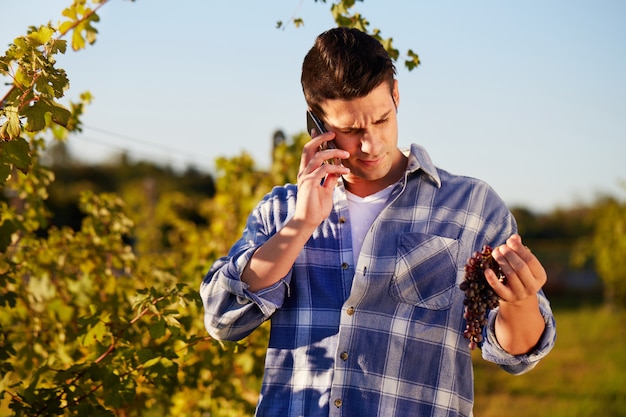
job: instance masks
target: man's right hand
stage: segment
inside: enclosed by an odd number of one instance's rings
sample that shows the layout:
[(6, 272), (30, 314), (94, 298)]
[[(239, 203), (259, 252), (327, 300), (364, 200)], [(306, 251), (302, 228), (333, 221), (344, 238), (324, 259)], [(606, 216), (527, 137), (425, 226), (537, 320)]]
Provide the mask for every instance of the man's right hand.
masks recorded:
[(345, 159), (349, 157), (349, 152), (339, 149), (328, 149), (320, 151), (320, 145), (327, 141), (333, 140), (335, 135), (332, 131), (319, 135), (314, 136), (311, 141), (305, 144), (303, 149), (298, 176), (298, 196), (294, 218), (317, 227), (329, 215), (333, 204), (332, 195), (339, 177), (349, 173), (349, 169), (342, 165), (332, 164), (325, 164), (323, 161), (334, 158)]

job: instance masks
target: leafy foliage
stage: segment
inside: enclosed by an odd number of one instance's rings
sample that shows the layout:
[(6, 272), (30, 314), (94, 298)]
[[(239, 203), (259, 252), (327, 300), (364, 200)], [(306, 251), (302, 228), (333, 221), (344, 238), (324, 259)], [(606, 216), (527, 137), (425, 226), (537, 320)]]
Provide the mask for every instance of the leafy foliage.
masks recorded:
[[(364, 16), (357, 12), (352, 11), (357, 1), (361, 2), (364, 0), (339, 0), (332, 3), (330, 11), (338, 27), (343, 27), (356, 28), (373, 36), (380, 41), (391, 58), (396, 62), (400, 57), (400, 51), (393, 46), (393, 38), (383, 38), (379, 29), (369, 30), (370, 23)], [(404, 59), (405, 66), (410, 72), (420, 65), (419, 55), (409, 48)], [(303, 26), (304, 22), (302, 18), (292, 18), (291, 22), (297, 27)], [(285, 25), (284, 22), (278, 20), (277, 27), (282, 29)], [(326, 0), (321, 0), (322, 3), (326, 3)]]
[[(0, 415), (11, 410), (14, 416), (63, 415), (125, 416), (186, 415), (238, 416), (252, 413), (260, 381), (264, 338), (262, 330), (255, 339), (236, 344), (220, 344), (208, 338), (202, 322), (201, 303), (196, 290), (201, 276), (222, 245), (212, 245), (205, 242), (232, 242), (236, 237), (241, 221), (219, 227), (220, 220), (205, 219), (201, 228), (184, 216), (185, 209), (199, 202), (179, 192), (161, 196), (143, 192), (140, 185), (129, 181), (119, 195), (84, 191), (80, 198), (82, 221), (78, 228), (50, 226), (46, 202), (55, 174), (42, 165), (39, 157), (44, 145), (40, 136), (49, 133), (61, 141), (80, 126), (80, 116), (92, 97), (87, 93), (67, 108), (58, 102), (69, 86), (65, 72), (55, 67), (54, 54), (66, 52), (66, 42), (62, 38), (71, 33), (71, 45), (75, 51), (96, 40), (97, 9), (108, 1), (76, 1), (62, 13), (68, 19), (56, 29), (50, 25), (30, 28), (26, 36), (17, 38), (0, 60), (0, 73), (11, 78), (11, 86), (1, 102), (0, 185), (4, 198), (0, 202), (0, 309)], [(209, 199), (199, 203), (203, 214), (220, 212), (216, 201)], [(147, 216), (143, 210), (134, 210), (135, 205), (154, 208)], [(160, 239), (152, 240), (156, 229), (161, 233)], [(245, 190), (237, 197), (245, 202)], [(261, 176), (250, 167), (251, 176)], [(211, 230), (220, 230), (218, 240)]]
[[(209, 339), (203, 326), (201, 303), (196, 289), (211, 260), (224, 253), (239, 234), (248, 211), (272, 184), (295, 179), (296, 156), (306, 135), (291, 143), (277, 146), (275, 164), (270, 172), (258, 171), (250, 154), (218, 161), (219, 170), (214, 198), (161, 189), (157, 183), (147, 187), (144, 179), (123, 181), (118, 194), (80, 192), (81, 223), (76, 227), (51, 225), (47, 201), (56, 174), (41, 164), (40, 155), (45, 142), (37, 136), (50, 132), (59, 140), (67, 139), (68, 133), (79, 128), (81, 113), (92, 97), (86, 92), (79, 103), (71, 103), (62, 121), (55, 114), (56, 100), (65, 90), (64, 81), (55, 85), (60, 90), (40, 91), (35, 78), (45, 79), (46, 75), (15, 76), (13, 86), (5, 98), (1, 168), (3, 175), (0, 226), (0, 309), (0, 414), (10, 411), (16, 416), (60, 415), (131, 416), (173, 415), (192, 416), (238, 416), (252, 414), (260, 385), (267, 334), (266, 326), (242, 343), (224, 344)], [(51, 59), (42, 45), (53, 43), (49, 25), (46, 30), (28, 32), (38, 42), (21, 42), (43, 61)], [(76, 14), (64, 13), (68, 17), (98, 21), (84, 10), (84, 2), (75, 2)], [(96, 33), (89, 24), (76, 24), (73, 29)], [(44, 106), (35, 111), (20, 112), (19, 107)], [(2, 62), (8, 63), (18, 55), (6, 56)], [(197, 219), (190, 219), (188, 213), (193, 207)], [(75, 47), (84, 45), (73, 35)], [(21, 103), (21, 99), (31, 97), (34, 101)], [(58, 70), (58, 80), (66, 80)], [(50, 100), (40, 100), (45, 92)]]
[[(80, 204), (84, 217), (78, 230), (68, 227), (47, 227), (48, 214), (44, 202), (54, 174), (38, 164), (38, 154), (43, 142), (33, 139), (31, 147), (34, 163), (28, 175), (20, 172), (11, 178), (3, 191), (15, 196), (11, 201), (2, 203), (4, 224), (12, 224), (11, 236), (0, 258), (2, 287), (0, 325), (1, 389), (5, 407), (10, 407), (16, 416), (57, 415), (199, 415), (238, 416), (251, 413), (260, 382), (266, 333), (262, 330), (243, 343), (223, 345), (210, 339), (203, 327), (200, 301), (196, 289), (208, 263), (240, 234), (242, 220), (237, 220), (219, 204), (236, 204), (234, 198), (249, 204), (263, 192), (261, 183), (270, 181), (270, 176), (255, 170), (251, 162), (242, 173), (240, 163), (226, 164), (218, 183), (228, 184), (228, 177), (247, 184), (257, 184), (256, 188), (242, 187), (238, 194), (230, 194), (229, 189), (202, 203), (202, 213), (222, 213), (227, 222), (216, 216), (202, 228), (183, 217), (180, 208), (190, 204), (188, 196), (174, 193), (158, 197), (150, 223), (114, 194), (82, 192)], [(161, 239), (150, 241), (151, 229), (166, 226), (168, 231)], [(141, 192), (141, 185), (131, 185), (122, 194), (150, 197)], [(146, 236), (134, 249), (129, 242), (131, 237)]]
[(218, 174), (215, 195), (164, 190), (157, 181), (127, 179), (116, 190), (120, 195), (83, 189), (80, 194), (80, 224), (71, 226), (51, 224), (47, 201), (55, 179), (55, 172), (43, 166), (39, 156), (44, 148), (43, 135), (50, 133), (61, 142), (71, 132), (80, 129), (80, 117), (92, 96), (83, 92), (79, 102), (64, 106), (58, 101), (70, 87), (66, 72), (56, 67), (55, 55), (67, 52), (66, 36), (71, 35), (71, 49), (79, 50), (96, 41), (97, 10), (110, 0), (76, 0), (62, 13), (66, 20), (56, 28), (50, 25), (29, 28), (27, 35), (16, 38), (0, 60), (0, 74), (12, 80), (0, 104), (0, 249), (0, 413), (21, 416), (156, 416), (238, 416), (252, 414), (260, 385), (268, 328), (264, 327), (242, 343), (226, 344), (209, 339), (203, 326), (201, 302), (196, 290), (200, 279), (214, 259), (224, 253), (240, 233), (248, 211), (273, 184), (295, 179), (299, 152), (306, 135), (275, 147), (275, 162), (270, 172), (258, 171), (250, 154), (217, 160)]
[(67, 19), (56, 28), (49, 24), (37, 27), (31, 26), (26, 35), (15, 38), (7, 51), (0, 58), (0, 75), (8, 77), (12, 80), (11, 87), (0, 101), (0, 185), (4, 184), (11, 174), (12, 166), (26, 172), (30, 164), (29, 155), (25, 147), (25, 140), (20, 137), (23, 128), (26, 132), (39, 132), (54, 124), (73, 130), (78, 119), (71, 116), (72, 112), (58, 101), (69, 87), (69, 80), (65, 71), (56, 67), (55, 55), (66, 53), (67, 41), (63, 39), (68, 33), (72, 35), (72, 47), (75, 51), (85, 47), (85, 39), (90, 43), (95, 42), (97, 30), (91, 24), (98, 21), (97, 10), (111, 0), (74, 0), (72, 5), (62, 12)]

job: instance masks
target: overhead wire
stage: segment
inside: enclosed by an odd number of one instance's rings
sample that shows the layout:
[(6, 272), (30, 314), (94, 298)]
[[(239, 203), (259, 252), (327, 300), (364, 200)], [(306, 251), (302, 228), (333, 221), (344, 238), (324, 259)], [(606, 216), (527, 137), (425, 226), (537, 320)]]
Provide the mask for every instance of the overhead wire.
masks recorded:
[(177, 154), (194, 160), (197, 156), (190, 153), (184, 152), (178, 149), (155, 143), (149, 140), (132, 137), (127, 135), (96, 127), (88, 125), (83, 125), (83, 127), (100, 133), (115, 137), (139, 144), (148, 146), (165, 151), (171, 154)]
[[(83, 125), (84, 129), (102, 134), (136, 144), (142, 147), (149, 147), (162, 152), (166, 153), (168, 157), (177, 156), (186, 160), (186, 165), (198, 168), (197, 160), (198, 156), (175, 148), (156, 143), (152, 141), (135, 137), (105, 129), (89, 125)], [(134, 155), (143, 154), (145, 158), (152, 160), (161, 160), (164, 158), (156, 156), (153, 152), (148, 151), (131, 149), (130, 147), (109, 142), (87, 134), (83, 131), (81, 135), (88, 143), (93, 143), (113, 149), (127, 154)]]

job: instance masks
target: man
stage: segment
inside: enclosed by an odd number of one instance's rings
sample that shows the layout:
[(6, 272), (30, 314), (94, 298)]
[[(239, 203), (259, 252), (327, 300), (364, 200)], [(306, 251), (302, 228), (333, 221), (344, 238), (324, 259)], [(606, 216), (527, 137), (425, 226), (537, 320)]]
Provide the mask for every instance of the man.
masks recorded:
[[(496, 248), (492, 254), (508, 279), (502, 283), (490, 269), (486, 278), (501, 298), (499, 309), (491, 310), (482, 348), (483, 357), (516, 374), (530, 370), (553, 346), (555, 335), (554, 318), (541, 289), (547, 278), (542, 265), (521, 242), (513, 217), (499, 197), (484, 182), (451, 174), (435, 167), (422, 147), (414, 144), (406, 154), (398, 148), (397, 110), (400, 100), (394, 65), (378, 41), (358, 30), (339, 28), (321, 34), (303, 61), (302, 86), (309, 109), (323, 121), (328, 133), (313, 132), (311, 141), (304, 145), (297, 184), (274, 188), (251, 213), (241, 239), (211, 267), (201, 286), (207, 330), (216, 339), (239, 340), (270, 318), (271, 331), (257, 416), (359, 416), (472, 416), (473, 392), (472, 364), (468, 342), (464, 337), (463, 292), (457, 287), (463, 279), (465, 261), (485, 244)], [(332, 140), (337, 147), (320, 150), (321, 145)], [(342, 164), (323, 163), (336, 157)]]

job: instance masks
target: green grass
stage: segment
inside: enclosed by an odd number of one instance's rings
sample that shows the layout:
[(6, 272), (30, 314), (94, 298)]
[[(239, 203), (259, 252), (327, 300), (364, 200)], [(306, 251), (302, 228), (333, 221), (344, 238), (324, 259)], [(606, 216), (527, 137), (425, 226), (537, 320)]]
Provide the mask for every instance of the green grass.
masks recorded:
[(577, 296), (551, 300), (557, 324), (557, 342), (553, 351), (528, 374), (513, 376), (482, 360), (478, 351), (474, 357), (475, 366), (476, 396), (474, 412), (476, 417), (546, 417), (611, 417), (626, 416), (626, 311), (610, 310), (597, 302), (597, 297), (579, 295)]

